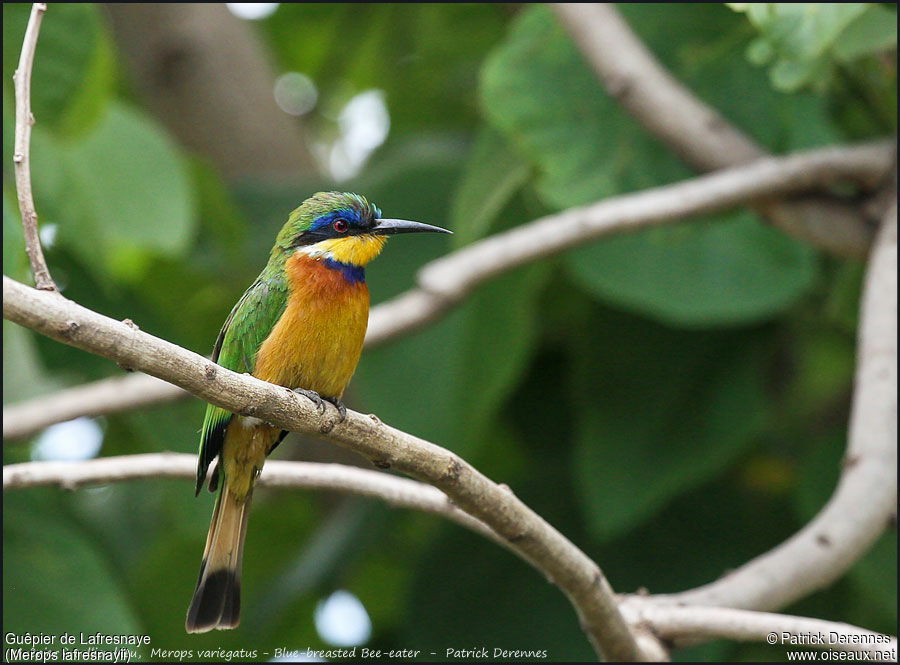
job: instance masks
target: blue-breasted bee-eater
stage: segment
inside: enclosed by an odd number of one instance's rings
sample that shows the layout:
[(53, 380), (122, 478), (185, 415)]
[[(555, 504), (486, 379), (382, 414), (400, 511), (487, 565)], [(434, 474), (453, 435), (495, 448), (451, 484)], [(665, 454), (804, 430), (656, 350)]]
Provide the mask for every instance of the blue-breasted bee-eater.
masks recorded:
[[(358, 194), (331, 192), (315, 194), (292, 212), (277, 237), (265, 269), (233, 308), (216, 341), (212, 359), (226, 368), (297, 390), (324, 409), (323, 399), (336, 405), (343, 420), (345, 409), (339, 401), (358, 364), (367, 328), (369, 297), (363, 268), (380, 253), (389, 235), (413, 232), (450, 232), (445, 229), (416, 222), (382, 218), (380, 210)], [(287, 433), (256, 418), (240, 416), (209, 404), (203, 423), (199, 453), (196, 495), (204, 484), (210, 463), (218, 456), (218, 461), (210, 480), (210, 490), (219, 487), (197, 585), (186, 619), (187, 632), (235, 628), (239, 621), (242, 554), (252, 491), (267, 456)]]

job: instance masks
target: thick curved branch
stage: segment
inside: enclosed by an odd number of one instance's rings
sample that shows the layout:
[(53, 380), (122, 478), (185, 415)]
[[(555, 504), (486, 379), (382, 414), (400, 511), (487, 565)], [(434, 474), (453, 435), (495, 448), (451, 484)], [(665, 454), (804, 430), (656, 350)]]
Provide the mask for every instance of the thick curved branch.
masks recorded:
[[(372, 309), (366, 340), (368, 348), (421, 328), (444, 314), (482, 283), (500, 273), (608, 235), (640, 229), (765, 198), (775, 197), (847, 179), (872, 188), (888, 174), (894, 153), (892, 141), (885, 141), (859, 145), (834, 147), (777, 158), (765, 158), (754, 163), (667, 186), (607, 199), (590, 205), (550, 215), (467, 246), (423, 267), (419, 274), (420, 286)], [(178, 388), (161, 389), (153, 379), (135, 376), (128, 392), (117, 395), (95, 391), (92, 384), (65, 392), (63, 407), (49, 406), (58, 397), (47, 396), (4, 408), (3, 439), (26, 436), (48, 425), (77, 416), (114, 412), (178, 396)], [(86, 406), (82, 413), (68, 406), (75, 400), (83, 400)], [(148, 390), (143, 401), (133, 393)], [(105, 402), (95, 401), (99, 393)]]
[(383, 424), (377, 418), (350, 411), (341, 423), (333, 409), (320, 416), (313, 405), (290, 390), (230, 371), (194, 353), (138, 330), (135, 326), (113, 320), (78, 305), (56, 293), (38, 291), (3, 276), (3, 317), (60, 341), (174, 383), (213, 404), (242, 415), (260, 418), (284, 429), (320, 437), (359, 453), (381, 468), (391, 467), (437, 487), (449, 496), (458, 507), (487, 524), (521, 556), (554, 582), (570, 599), (589, 638), (597, 651), (614, 660), (635, 660), (641, 657), (638, 646), (618, 610), (615, 595), (598, 565), (517, 498), (508, 488), (494, 483), (456, 455), (436, 445)]
[[(698, 170), (709, 171), (749, 162), (767, 155), (762, 148), (679, 82), (662, 66), (633, 32), (612, 4), (596, 3), (555, 3), (553, 9), (609, 92), (635, 119)], [(874, 236), (874, 225), (869, 223), (861, 209), (837, 197), (818, 196), (788, 201), (765, 202), (756, 207), (779, 228), (820, 248), (840, 255), (863, 259)]]
[(791, 638), (798, 639), (802, 636), (824, 635), (824, 643), (806, 644), (805, 649), (815, 648), (866, 654), (873, 660), (891, 660), (883, 655), (892, 649), (896, 660), (897, 638), (847, 624), (805, 617), (717, 607), (689, 606), (675, 606), (657, 603), (653, 597), (629, 597), (619, 606), (629, 624), (648, 627), (652, 633), (668, 643), (705, 641), (720, 639), (739, 641), (762, 642), (778, 646), (783, 656), (786, 649), (797, 651), (804, 648), (791, 643)]
[[(814, 646), (867, 654), (874, 658), (888, 650), (897, 648), (896, 639), (847, 624), (809, 618), (726, 608), (694, 606), (675, 606), (656, 602), (653, 596), (629, 596), (622, 601), (620, 608), (626, 620), (638, 633), (647, 632), (645, 656), (655, 652), (657, 661), (667, 659), (667, 653), (653, 638), (676, 644), (718, 639), (763, 642), (773, 633), (777, 635), (776, 645), (789, 646), (786, 636), (813, 634), (841, 636), (845, 641)], [(379, 472), (342, 465), (270, 460), (258, 483), (265, 487), (316, 489), (344, 492), (382, 500), (393, 506), (423, 511), (446, 518), (515, 552), (513, 548), (485, 524), (454, 506), (443, 492), (429, 485)], [(11, 491), (43, 486), (57, 486), (67, 490), (139, 479), (177, 478), (194, 481), (197, 460), (194, 455), (171, 453), (155, 453), (103, 458), (77, 462), (32, 462), (5, 466), (3, 470), (3, 491)]]
[(777, 609), (828, 585), (844, 573), (897, 518), (897, 203), (895, 194), (876, 240), (866, 277), (859, 334), (854, 395), (849, 432), (849, 442), (837, 488), (827, 504), (813, 520), (787, 541), (714, 582), (693, 590), (671, 595), (669, 599), (681, 603), (764, 610)]
[(16, 105), (16, 114), (14, 144), (14, 168), (19, 207), (23, 225), (26, 248), (29, 257), (36, 288), (55, 291), (56, 287), (49, 273), (40, 242), (38, 231), (38, 219), (33, 198), (30, 167), (30, 146), (31, 128), (34, 123), (30, 99), (31, 78), (36, 45), (42, 17), (47, 8), (46, 3), (34, 3), (27, 26), (19, 61), (14, 77)]

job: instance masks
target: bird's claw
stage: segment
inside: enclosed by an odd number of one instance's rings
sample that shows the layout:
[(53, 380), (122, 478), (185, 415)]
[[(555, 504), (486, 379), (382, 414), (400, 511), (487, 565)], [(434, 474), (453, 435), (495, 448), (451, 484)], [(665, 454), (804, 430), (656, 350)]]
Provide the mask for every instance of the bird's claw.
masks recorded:
[(326, 409), (325, 402), (332, 404), (337, 410), (339, 414), (339, 422), (343, 423), (346, 419), (347, 410), (345, 406), (339, 399), (331, 397), (323, 397), (318, 393), (314, 391), (300, 388), (294, 388), (293, 392), (304, 396), (311, 400), (316, 407), (319, 414), (323, 415)]
[(338, 412), (340, 417), (338, 422), (342, 423), (346, 420), (347, 410), (344, 404), (337, 398), (331, 398), (325, 397), (324, 400), (334, 405)]
[(312, 401), (320, 415), (324, 414), (326, 406), (323, 399), (317, 392), (300, 388), (296, 388), (292, 391), (307, 398)]

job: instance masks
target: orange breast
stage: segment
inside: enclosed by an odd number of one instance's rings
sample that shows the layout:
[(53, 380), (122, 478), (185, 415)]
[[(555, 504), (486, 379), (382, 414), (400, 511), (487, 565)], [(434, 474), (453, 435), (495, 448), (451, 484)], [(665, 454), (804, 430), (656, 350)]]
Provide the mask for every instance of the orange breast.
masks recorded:
[(340, 271), (327, 267), (322, 259), (315, 259), (299, 253), (288, 259), (286, 267), (290, 293), (286, 310), (262, 345), (257, 356), (254, 374), (257, 378), (288, 387), (313, 390), (326, 397), (341, 397), (355, 370), (361, 353), (368, 321), (369, 293), (365, 281), (351, 282)]

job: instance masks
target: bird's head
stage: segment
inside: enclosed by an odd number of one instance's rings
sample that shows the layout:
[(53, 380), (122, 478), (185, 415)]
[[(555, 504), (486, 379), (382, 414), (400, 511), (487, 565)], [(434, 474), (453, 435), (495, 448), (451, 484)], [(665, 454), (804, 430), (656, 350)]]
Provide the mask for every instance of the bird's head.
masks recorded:
[(444, 228), (412, 221), (382, 218), (380, 210), (360, 195), (340, 192), (319, 192), (306, 200), (290, 214), (289, 218), (277, 237), (274, 251), (289, 253), (300, 251), (316, 258), (325, 258), (344, 264), (363, 267), (380, 253), (389, 235), (417, 232), (429, 232), (452, 233)]

